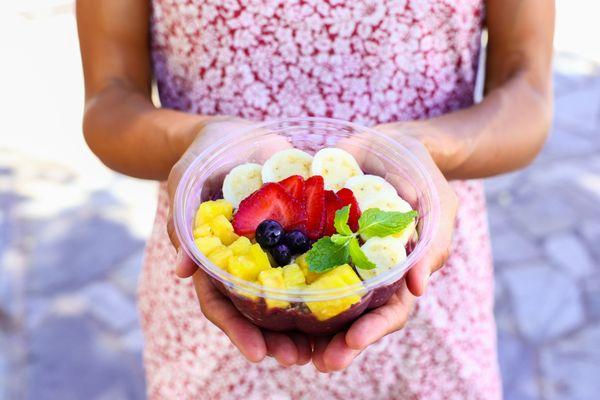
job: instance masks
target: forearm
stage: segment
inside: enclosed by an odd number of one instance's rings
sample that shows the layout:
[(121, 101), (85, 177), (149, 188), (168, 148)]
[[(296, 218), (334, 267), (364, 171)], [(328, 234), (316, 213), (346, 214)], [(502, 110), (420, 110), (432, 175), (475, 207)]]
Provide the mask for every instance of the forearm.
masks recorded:
[(431, 119), (427, 123), (431, 125), (432, 131), (442, 131), (458, 139), (460, 145), (452, 146), (454, 154), (444, 154), (445, 149), (434, 149), (434, 152), (443, 154), (442, 168), (446, 176), (451, 179), (463, 179), (487, 177), (524, 167), (532, 161), (540, 150), (547, 136), (551, 124), (552, 100), (550, 87), (535, 88), (528, 80), (525, 72), (519, 72), (502, 84), (490, 90), (482, 102), (471, 107)]
[(115, 82), (109, 85), (86, 101), (83, 128), (86, 141), (93, 152), (110, 168), (122, 173), (139, 178), (165, 180), (171, 168), (188, 146), (207, 118), (173, 110), (156, 108), (145, 94), (123, 84)]

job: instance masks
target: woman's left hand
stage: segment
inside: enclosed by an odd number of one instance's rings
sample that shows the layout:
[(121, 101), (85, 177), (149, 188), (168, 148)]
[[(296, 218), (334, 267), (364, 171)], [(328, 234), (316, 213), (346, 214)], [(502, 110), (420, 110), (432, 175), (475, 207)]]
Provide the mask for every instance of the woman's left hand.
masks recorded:
[(429, 171), (438, 193), (441, 207), (439, 224), (433, 238), (429, 252), (416, 264), (412, 267), (404, 277), (402, 285), (386, 304), (363, 315), (350, 326), (347, 331), (339, 333), (331, 337), (323, 337), (314, 339), (313, 360), (315, 367), (322, 372), (329, 372), (343, 370), (365, 349), (383, 337), (403, 328), (414, 306), (416, 298), (425, 292), (430, 275), (441, 268), (448, 259), (458, 202), (457, 198), (444, 176), (421, 141), (413, 139), (414, 135), (403, 135), (401, 130), (393, 130), (392, 126), (381, 126), (375, 128), (391, 135), (412, 151)]

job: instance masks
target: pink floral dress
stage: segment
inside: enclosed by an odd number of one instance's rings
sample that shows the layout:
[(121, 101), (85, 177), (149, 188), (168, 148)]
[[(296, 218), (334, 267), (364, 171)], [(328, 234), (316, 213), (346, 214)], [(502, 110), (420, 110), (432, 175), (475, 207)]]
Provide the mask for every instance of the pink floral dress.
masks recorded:
[[(316, 116), (334, 117), (368, 125), (392, 121), (426, 118), (472, 105), (483, 15), (482, 0), (153, 0), (151, 27), (153, 65), (163, 106), (200, 114), (228, 114), (258, 120), (277, 117)], [(470, 181), (452, 183), (461, 200), (452, 255), (445, 268), (433, 276), (427, 294), (420, 299), (410, 320), (404, 330), (389, 335), (364, 351), (346, 371), (330, 374), (319, 374), (311, 364), (283, 369), (272, 358), (255, 365), (246, 361), (223, 334), (202, 316), (191, 281), (177, 279), (174, 274), (174, 253), (166, 234), (167, 196), (162, 185), (154, 229), (147, 246), (145, 264), (140, 282), (139, 303), (145, 335), (145, 361), (149, 398), (158, 399), (495, 399), (501, 398), (493, 314), (493, 273), (482, 183)]]

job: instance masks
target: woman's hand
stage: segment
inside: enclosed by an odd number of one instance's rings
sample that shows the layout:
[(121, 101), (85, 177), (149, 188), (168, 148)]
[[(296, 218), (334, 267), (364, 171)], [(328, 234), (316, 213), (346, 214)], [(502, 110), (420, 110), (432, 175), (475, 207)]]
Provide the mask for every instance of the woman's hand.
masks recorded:
[[(201, 310), (205, 317), (223, 331), (246, 358), (252, 362), (259, 362), (267, 355), (274, 357), (281, 365), (286, 366), (297, 364), (305, 364), (311, 360), (311, 346), (308, 338), (301, 334), (286, 334), (262, 330), (247, 319), (237, 310), (233, 304), (214, 287), (207, 274), (196, 266), (180, 247), (178, 239), (174, 229), (172, 216), (170, 210), (168, 220), (168, 232), (172, 243), (177, 251), (176, 274), (181, 278), (193, 277), (194, 286), (197, 294)], [(229, 132), (246, 128), (253, 123), (244, 120), (222, 117), (211, 118), (206, 124), (203, 124), (191, 145), (172, 169), (168, 179), (168, 189), (171, 206), (177, 186), (184, 172), (192, 161), (198, 156), (206, 146), (221, 138)], [(271, 143), (275, 146), (290, 145), (286, 143)]]
[(458, 202), (455, 194), (425, 147), (420, 142), (405, 135), (400, 131), (387, 127), (381, 130), (391, 135), (412, 151), (429, 171), (437, 190), (441, 206), (439, 224), (432, 240), (430, 250), (406, 275), (400, 288), (386, 304), (365, 314), (353, 323), (347, 331), (339, 333), (331, 338), (316, 338), (312, 360), (316, 368), (323, 372), (337, 371), (344, 369), (367, 347), (387, 335), (403, 328), (413, 308), (416, 297), (421, 295), (425, 292), (430, 275), (441, 268), (448, 257), (452, 238)]

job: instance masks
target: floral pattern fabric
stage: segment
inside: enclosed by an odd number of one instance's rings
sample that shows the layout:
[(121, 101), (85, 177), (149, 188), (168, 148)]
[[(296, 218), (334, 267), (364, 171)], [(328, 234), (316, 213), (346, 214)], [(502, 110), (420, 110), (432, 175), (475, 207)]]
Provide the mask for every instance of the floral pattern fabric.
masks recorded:
[[(367, 125), (402, 120), (427, 118), (472, 105), (483, 13), (481, 0), (153, 0), (151, 27), (153, 68), (163, 106), (203, 114), (228, 114), (256, 120), (300, 116), (324, 116), (344, 119)], [(325, 375), (310, 366), (282, 368), (271, 358), (255, 365), (246, 361), (223, 334), (201, 315), (191, 280), (178, 280), (174, 274), (174, 253), (166, 233), (167, 196), (162, 184), (154, 229), (148, 244), (139, 290), (139, 303), (146, 343), (144, 355), (149, 398), (158, 399), (349, 399), (500, 399), (493, 310), (493, 274), (483, 191), (480, 181), (452, 183), (461, 201), (451, 257), (445, 267), (433, 276), (427, 294), (420, 299), (406, 328), (384, 338), (364, 351), (346, 371)]]

